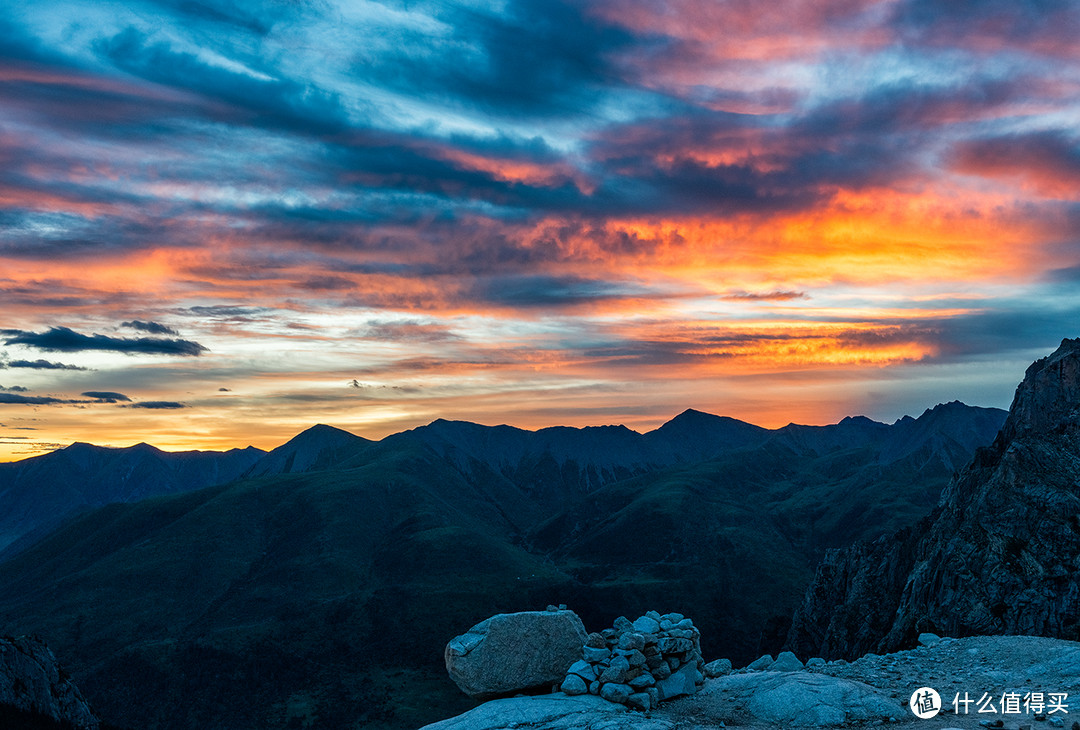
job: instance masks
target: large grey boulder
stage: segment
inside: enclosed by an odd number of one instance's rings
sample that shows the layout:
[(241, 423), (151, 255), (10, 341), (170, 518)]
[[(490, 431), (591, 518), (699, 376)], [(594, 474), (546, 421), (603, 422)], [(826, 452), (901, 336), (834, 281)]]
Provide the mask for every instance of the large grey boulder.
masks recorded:
[(13, 638), (0, 638), (0, 704), (7, 704), (24, 711), (38, 713), (81, 730), (97, 730), (100, 724), (76, 686), (62, 674), (55, 657), (46, 645), (38, 639), (27, 637)]
[(537, 689), (550, 689), (551, 685), (562, 683), (570, 666), (579, 660), (587, 634), (580, 619), (572, 610), (557, 610), (498, 614), (474, 626), (467, 632), (451, 640), (444, 650), (445, 665), (451, 678), (463, 692), (476, 699), (489, 699), (503, 695)]

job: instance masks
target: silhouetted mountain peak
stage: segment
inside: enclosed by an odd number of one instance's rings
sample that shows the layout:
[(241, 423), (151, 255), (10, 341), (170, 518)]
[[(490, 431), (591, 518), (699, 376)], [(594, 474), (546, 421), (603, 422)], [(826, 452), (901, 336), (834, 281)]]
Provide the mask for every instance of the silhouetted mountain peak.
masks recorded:
[(995, 446), (1003, 447), (1024, 432), (1049, 432), (1065, 422), (1080, 420), (1080, 339), (1064, 339), (1056, 352), (1033, 363), (1027, 370), (1024, 378), (1017, 388), (1008, 419)]
[(274, 474), (306, 472), (331, 467), (334, 463), (351, 456), (355, 449), (371, 443), (368, 439), (362, 438), (342, 429), (323, 424), (318, 424), (303, 431), (284, 444), (270, 451), (249, 469), (243, 476), (248, 477), (264, 476)]

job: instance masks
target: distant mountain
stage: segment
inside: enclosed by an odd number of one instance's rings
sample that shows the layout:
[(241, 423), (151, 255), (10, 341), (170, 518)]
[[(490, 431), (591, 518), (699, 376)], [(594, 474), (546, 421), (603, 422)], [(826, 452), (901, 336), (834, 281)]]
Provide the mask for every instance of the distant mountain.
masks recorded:
[(300, 473), (330, 468), (352, 456), (371, 441), (334, 427), (320, 424), (307, 429), (283, 445), (267, 453), (247, 469), (243, 476), (247, 478), (280, 474)]
[(183, 492), (233, 480), (239, 477), (266, 453), (253, 447), (222, 452), (205, 451), (165, 452), (143, 443), (127, 448), (106, 448), (83, 443), (76, 443), (66, 448), (22, 461), (0, 464), (0, 553), (21, 539), (39, 536), (54, 528), (75, 511), (118, 502), (133, 502), (153, 496)]
[(1001, 425), (1006, 412), (951, 403), (935, 407), (916, 419), (905, 418), (890, 426), (859, 417), (824, 427), (789, 426), (772, 433), (763, 444), (732, 451), (714, 459), (615, 482), (585, 496), (533, 530), (530, 536), (535, 548), (548, 553), (573, 576), (591, 587), (588, 602), (601, 618), (656, 606), (682, 611), (682, 606), (665, 603), (674, 595), (685, 601), (689, 589), (697, 593), (692, 602), (709, 608), (695, 616), (707, 649), (742, 661), (779, 648), (787, 630), (786, 621), (825, 550), (868, 539), (914, 523), (930, 510), (951, 478), (957, 458), (969, 458), (979, 444), (989, 444)]
[[(374, 443), (322, 425), (309, 430), (248, 466), (248, 477), (228, 484), (87, 512), (0, 565), (0, 630), (39, 633), (63, 655), (75, 679), (103, 718), (115, 724), (154, 730), (225, 726), (235, 728), (410, 728), (469, 707), (441, 666), (446, 640), (493, 613), (568, 603), (594, 628), (649, 608), (678, 610), (711, 627), (703, 638), (711, 655), (745, 656), (761, 645), (762, 624), (792, 608), (823, 548), (916, 520), (932, 505), (951, 471), (939, 445), (962, 448), (973, 429), (989, 444), (997, 430), (993, 411), (951, 404), (890, 426), (859, 418), (831, 426), (771, 430), (690, 410), (645, 435), (623, 427), (519, 429), (442, 420)], [(905, 446), (891, 455), (889, 434), (903, 435)], [(767, 625), (767, 643), (787, 627)]]
[(819, 569), (794, 617), (787, 643), (798, 652), (833, 657), (852, 657), (870, 651), (885, 652), (912, 645), (920, 632), (929, 631), (951, 636), (979, 634), (1031, 634), (1080, 640), (1080, 467), (1080, 341), (1064, 340), (1057, 352), (1031, 365), (1017, 390), (1007, 421), (992, 446), (978, 450), (971, 462), (947, 488), (934, 512), (917, 524), (870, 543), (859, 543), (829, 554)]

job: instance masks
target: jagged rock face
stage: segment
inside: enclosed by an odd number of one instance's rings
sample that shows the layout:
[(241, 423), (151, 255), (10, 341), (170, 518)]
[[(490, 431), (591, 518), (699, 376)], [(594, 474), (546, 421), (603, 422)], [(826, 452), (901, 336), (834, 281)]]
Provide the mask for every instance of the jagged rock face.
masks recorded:
[(999, 438), (1005, 443), (1011, 442), (1018, 436), (1026, 432), (1046, 433), (1055, 429), (1059, 424), (1076, 421), (1080, 407), (1080, 339), (1065, 339), (1055, 353), (1032, 364), (1025, 373), (1024, 379), (1017, 389), (1009, 416)]
[(471, 628), (468, 632), (451, 640), (446, 646), (444, 657), (449, 675), (463, 692), (476, 699), (488, 699), (509, 694), (539, 689), (550, 689), (552, 685), (563, 681), (568, 667), (579, 657), (586, 633), (580, 618), (571, 610), (548, 610), (496, 615)]
[(882, 653), (913, 645), (923, 630), (951, 636), (982, 634), (1028, 634), (1074, 639), (1080, 637), (1080, 399), (1080, 340), (1065, 340), (1056, 352), (1032, 365), (1019, 386), (1006, 424), (992, 447), (978, 451), (972, 463), (946, 489), (936, 510), (913, 529), (830, 554), (821, 566), (793, 620), (787, 644), (797, 653), (849, 658), (870, 651)]
[(44, 643), (34, 638), (21, 637), (13, 639), (0, 637), (0, 704), (12, 706), (20, 710), (41, 714), (60, 722), (66, 722), (81, 730), (97, 730), (100, 725), (98, 718), (93, 714), (77, 687), (61, 673), (54, 655)]

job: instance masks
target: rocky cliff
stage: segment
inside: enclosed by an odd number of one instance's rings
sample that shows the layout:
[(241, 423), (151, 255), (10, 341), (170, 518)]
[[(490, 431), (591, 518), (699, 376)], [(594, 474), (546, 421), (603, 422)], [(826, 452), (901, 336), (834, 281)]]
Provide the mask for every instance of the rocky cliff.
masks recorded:
[(936, 509), (916, 526), (870, 544), (860, 544), (830, 553), (820, 567), (793, 619), (787, 646), (800, 654), (846, 657), (913, 646), (919, 632), (930, 631), (952, 636), (983, 634), (1026, 634), (1076, 639), (1080, 634), (1080, 339), (1064, 340), (1057, 351), (1030, 366), (1018, 388), (1006, 422), (991, 448), (981, 449), (944, 492)]
[(17, 711), (20, 717), (44, 716), (56, 722), (81, 730), (98, 730), (100, 722), (90, 709), (77, 687), (67, 678), (59, 667), (56, 658), (44, 643), (34, 638), (20, 637), (16, 638), (0, 638), (0, 709)]

